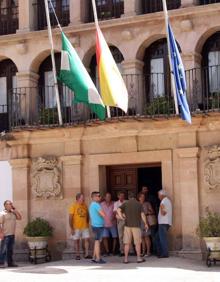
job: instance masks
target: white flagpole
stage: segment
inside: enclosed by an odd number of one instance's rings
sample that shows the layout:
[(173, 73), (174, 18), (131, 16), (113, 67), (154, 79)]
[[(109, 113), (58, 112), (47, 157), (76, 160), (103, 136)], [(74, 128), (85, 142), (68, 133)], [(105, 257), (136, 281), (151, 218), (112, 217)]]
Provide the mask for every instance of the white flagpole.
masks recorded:
[[(96, 6), (95, 0), (92, 0), (93, 11), (95, 24), (97, 30), (99, 28), (98, 21), (97, 11)], [(111, 107), (107, 106), (106, 105), (107, 113), (108, 118), (111, 118), (110, 108)]]
[(61, 109), (59, 95), (58, 86), (57, 82), (56, 69), (54, 53), (54, 48), (52, 35), (50, 19), (49, 13), (48, 0), (44, 0), (45, 4), (46, 16), (47, 20), (48, 32), (48, 36), (50, 41), (51, 47), (51, 52), (52, 66), (54, 79), (55, 95), (56, 95), (57, 107), (58, 112), (59, 124), (61, 125), (63, 124), (62, 119)]
[(169, 30), (168, 32), (168, 14), (166, 0), (162, 0), (163, 4), (163, 8), (165, 20), (166, 32), (167, 39), (168, 51), (169, 62), (170, 66), (171, 74), (171, 85), (173, 92), (174, 96), (174, 100), (176, 113), (177, 115), (179, 114), (179, 110), (177, 100), (175, 85), (174, 79), (172, 71), (172, 65), (170, 49)]

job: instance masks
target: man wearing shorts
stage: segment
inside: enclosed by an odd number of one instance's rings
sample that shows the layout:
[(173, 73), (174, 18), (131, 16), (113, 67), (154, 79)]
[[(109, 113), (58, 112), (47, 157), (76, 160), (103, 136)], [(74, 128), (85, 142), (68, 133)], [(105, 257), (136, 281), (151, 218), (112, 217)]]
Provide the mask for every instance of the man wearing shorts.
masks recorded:
[(91, 258), (88, 253), (89, 249), (89, 236), (90, 238), (89, 229), (89, 222), (88, 209), (85, 203), (84, 202), (84, 196), (81, 192), (76, 195), (76, 202), (70, 207), (69, 212), (69, 224), (71, 229), (71, 233), (75, 244), (76, 255), (75, 259), (80, 261), (80, 239), (83, 239), (84, 243), (85, 254), (84, 258)]
[(109, 244), (109, 238), (111, 237), (113, 241), (112, 244), (112, 254), (115, 254), (116, 249), (117, 237), (117, 231), (115, 214), (113, 210), (114, 210), (114, 202), (112, 202), (111, 198), (111, 194), (107, 192), (105, 195), (105, 199), (101, 204), (102, 209), (104, 212), (106, 216), (104, 220), (104, 224), (103, 241), (104, 246), (105, 250), (105, 255), (110, 255)]
[(137, 255), (137, 263), (140, 263), (145, 261), (145, 260), (141, 258), (141, 220), (143, 220), (145, 229), (148, 229), (148, 225), (146, 221), (146, 217), (143, 211), (142, 206), (136, 199), (134, 194), (130, 193), (128, 201), (124, 203), (118, 208), (117, 212), (120, 217), (125, 219), (124, 238), (124, 251), (125, 255), (124, 259), (124, 263), (128, 263), (128, 257), (130, 246), (132, 242), (132, 237), (134, 242)]
[(91, 224), (95, 239), (94, 247), (93, 256), (92, 262), (102, 264), (106, 262), (102, 259), (101, 260), (100, 251), (100, 244), (103, 236), (104, 226), (104, 222), (105, 214), (99, 202), (100, 202), (100, 193), (96, 191), (93, 191), (91, 195), (92, 201), (89, 208), (89, 212)]

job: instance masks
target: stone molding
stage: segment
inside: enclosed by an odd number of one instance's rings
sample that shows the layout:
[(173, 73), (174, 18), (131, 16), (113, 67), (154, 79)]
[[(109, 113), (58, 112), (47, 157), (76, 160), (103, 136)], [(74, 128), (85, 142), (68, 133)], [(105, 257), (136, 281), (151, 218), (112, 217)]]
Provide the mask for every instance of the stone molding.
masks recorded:
[(199, 155), (199, 148), (195, 147), (193, 148), (187, 148), (177, 149), (176, 151), (178, 155), (179, 158), (197, 158)]
[(79, 156), (63, 156), (58, 159), (63, 162), (64, 165), (80, 165), (81, 163), (82, 158), (79, 154)]
[(41, 198), (45, 199), (52, 198), (58, 199), (57, 198), (61, 199), (63, 198), (61, 186), (61, 168), (59, 163), (56, 157), (40, 157), (32, 161), (31, 172), (31, 186), (32, 192), (35, 198)]
[(208, 148), (208, 156), (204, 169), (204, 178), (207, 185), (207, 188), (209, 191), (213, 191), (220, 190), (220, 145), (214, 145), (209, 147)]
[(26, 159), (13, 159), (9, 161), (10, 165), (11, 165), (12, 169), (23, 168), (29, 168), (30, 166), (30, 159), (28, 158), (24, 158)]

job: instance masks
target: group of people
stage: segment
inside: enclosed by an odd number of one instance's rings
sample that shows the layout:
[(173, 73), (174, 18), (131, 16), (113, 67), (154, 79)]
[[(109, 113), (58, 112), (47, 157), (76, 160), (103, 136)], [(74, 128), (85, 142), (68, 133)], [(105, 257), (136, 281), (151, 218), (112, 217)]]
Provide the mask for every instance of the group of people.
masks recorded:
[[(149, 199), (148, 195), (149, 189), (144, 185), (141, 192), (137, 196), (130, 192), (126, 201), (125, 197), (125, 193), (122, 191), (118, 193), (118, 200), (113, 203), (111, 194), (107, 192), (102, 200), (100, 192), (96, 191), (91, 193), (91, 203), (88, 209), (84, 201), (84, 196), (81, 192), (76, 195), (76, 202), (69, 208), (69, 221), (72, 237), (75, 243), (76, 253), (76, 259), (80, 261), (80, 239), (84, 240), (84, 257), (88, 259), (92, 259), (92, 262), (101, 264), (106, 263), (101, 257), (101, 242), (103, 242), (104, 255), (116, 254), (117, 241), (119, 241), (119, 246), (120, 256), (124, 257), (123, 263), (129, 263), (128, 257), (130, 252), (135, 250), (137, 258), (137, 264), (145, 261), (144, 256), (150, 256), (152, 251), (160, 258), (165, 258), (169, 256), (168, 249), (168, 243), (167, 236), (168, 230), (172, 224), (172, 204), (165, 191), (161, 189), (158, 193), (158, 197), (160, 201), (159, 210), (154, 205), (155, 202)], [(94, 245), (93, 256), (89, 256), (89, 238), (90, 240), (89, 223), (94, 236)], [(111, 238), (111, 251), (110, 248), (110, 242), (109, 238)]]
[[(80, 241), (83, 240), (84, 258), (93, 260), (92, 262), (101, 264), (106, 263), (101, 257), (101, 242), (103, 241), (104, 255), (116, 254), (117, 241), (119, 244), (119, 255), (124, 257), (123, 263), (128, 264), (129, 252), (136, 252), (137, 260), (137, 264), (145, 261), (144, 256), (149, 256), (153, 251), (160, 258), (164, 258), (169, 256), (167, 234), (169, 229), (172, 224), (172, 204), (165, 191), (161, 189), (158, 193), (158, 197), (160, 201), (159, 210), (155, 204), (155, 199), (150, 198), (148, 187), (144, 186), (141, 191), (137, 196), (130, 192), (126, 201), (125, 197), (125, 193), (122, 191), (118, 193), (118, 200), (113, 203), (111, 194), (107, 192), (102, 200), (100, 192), (96, 191), (91, 193), (91, 202), (88, 208), (85, 202), (83, 193), (77, 193), (75, 202), (69, 209), (69, 223), (71, 230), (71, 235), (74, 242), (76, 254), (76, 260), (80, 260)], [(17, 267), (13, 260), (13, 248), (15, 240), (15, 232), (16, 220), (21, 220), (21, 215), (10, 200), (4, 201), (4, 209), (0, 214), (0, 268), (5, 267), (5, 262), (10, 267)], [(90, 225), (94, 236), (94, 247), (92, 257), (89, 253), (90, 233)], [(111, 245), (109, 239), (111, 237)]]

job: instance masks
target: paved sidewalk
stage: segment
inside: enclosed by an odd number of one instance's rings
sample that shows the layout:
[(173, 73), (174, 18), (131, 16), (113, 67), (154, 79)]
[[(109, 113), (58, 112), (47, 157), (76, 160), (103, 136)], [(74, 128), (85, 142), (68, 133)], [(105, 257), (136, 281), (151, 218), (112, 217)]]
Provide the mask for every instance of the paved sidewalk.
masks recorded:
[(18, 282), (58, 282), (62, 281), (69, 282), (119, 282), (117, 281), (124, 282), (130, 281), (139, 282), (191, 282), (220, 282), (220, 263), (209, 268), (206, 266), (204, 261), (198, 261), (174, 257), (163, 259), (159, 259), (155, 257), (146, 258), (146, 262), (139, 264), (135, 263), (135, 257), (130, 258), (131, 263), (126, 265), (121, 263), (122, 259), (117, 257), (108, 257), (106, 265), (97, 265), (87, 260), (74, 261), (76, 260), (59, 261), (35, 265), (27, 264), (20, 264), (19, 268), (11, 268), (0, 269), (0, 281), (3, 282), (9, 281)]

